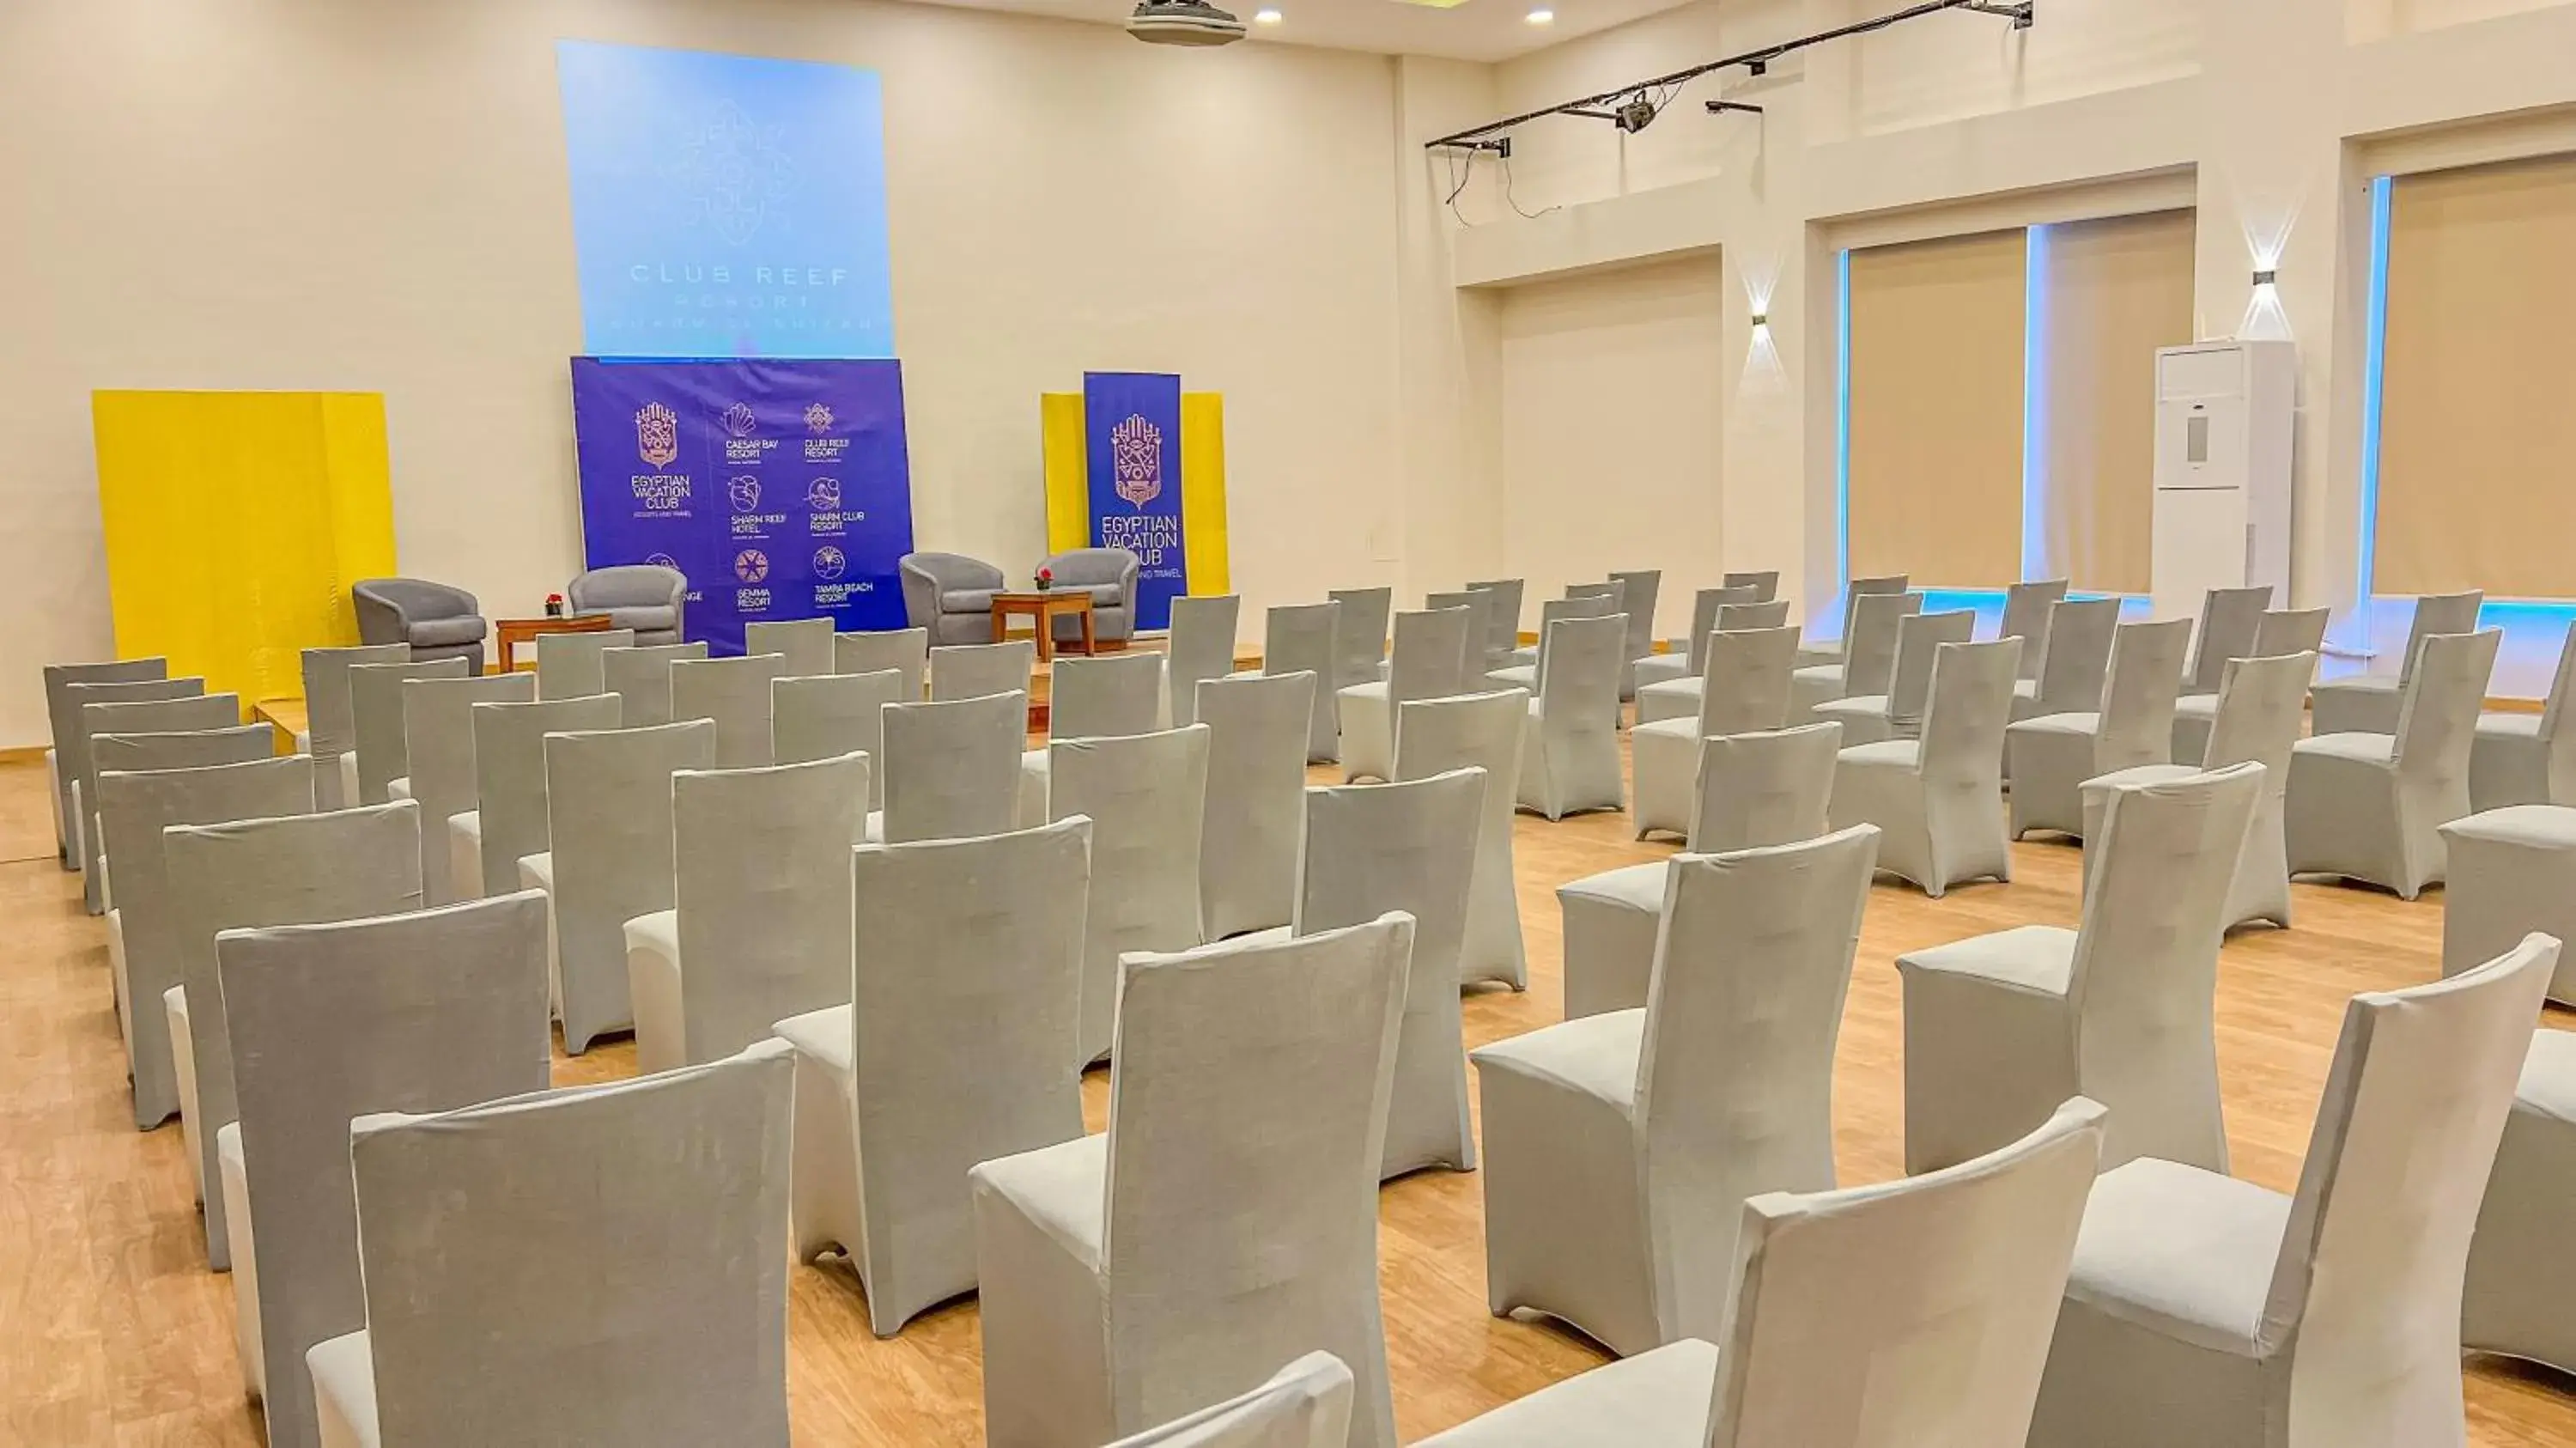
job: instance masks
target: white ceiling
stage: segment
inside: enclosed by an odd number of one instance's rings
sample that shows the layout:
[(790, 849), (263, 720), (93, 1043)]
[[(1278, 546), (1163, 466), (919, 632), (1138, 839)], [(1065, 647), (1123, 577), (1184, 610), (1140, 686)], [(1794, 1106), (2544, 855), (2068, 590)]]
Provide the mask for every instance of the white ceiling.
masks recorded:
[[(1298, 44), (1377, 53), (1421, 55), (1487, 63), (1497, 62), (1680, 6), (1689, 0), (1470, 0), (1446, 9), (1394, 0), (1210, 0), (1249, 21), (1266, 2), (1283, 12), (1282, 24), (1250, 28), (1253, 42)], [(928, 0), (932, 3), (1121, 24), (1134, 7), (1135, 0)], [(1529, 25), (1526, 14), (1543, 5), (1555, 13), (1553, 24)]]

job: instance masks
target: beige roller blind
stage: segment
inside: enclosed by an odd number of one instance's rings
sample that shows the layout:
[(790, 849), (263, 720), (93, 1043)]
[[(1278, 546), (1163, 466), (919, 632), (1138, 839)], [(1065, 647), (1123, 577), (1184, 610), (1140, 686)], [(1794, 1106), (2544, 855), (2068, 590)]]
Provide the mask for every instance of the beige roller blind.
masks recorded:
[(2576, 155), (2403, 176), (2394, 181), (2388, 251), (2386, 331), (2374, 591), (2384, 596), (2479, 588), (2506, 598), (2576, 598), (2576, 352)]
[(2054, 225), (2040, 234), (2039, 424), (2046, 575), (2068, 577), (2078, 590), (2141, 594), (2150, 592), (2155, 349), (2192, 342), (2195, 262), (2195, 213), (2175, 211)]
[(1909, 573), (1919, 586), (2001, 587), (2020, 578), (2026, 238), (2021, 230), (1852, 250), (1849, 255), (1849, 451), (1847, 537), (1852, 576)]

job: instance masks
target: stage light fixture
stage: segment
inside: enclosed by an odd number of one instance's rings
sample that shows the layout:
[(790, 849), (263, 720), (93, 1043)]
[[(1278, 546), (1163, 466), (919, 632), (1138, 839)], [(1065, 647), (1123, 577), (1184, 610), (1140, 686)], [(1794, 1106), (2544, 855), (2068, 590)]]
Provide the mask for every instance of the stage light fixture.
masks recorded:
[(1640, 132), (1653, 122), (1658, 113), (1655, 104), (1648, 98), (1641, 96), (1619, 106), (1613, 114), (1614, 122), (1619, 130), (1631, 134)]

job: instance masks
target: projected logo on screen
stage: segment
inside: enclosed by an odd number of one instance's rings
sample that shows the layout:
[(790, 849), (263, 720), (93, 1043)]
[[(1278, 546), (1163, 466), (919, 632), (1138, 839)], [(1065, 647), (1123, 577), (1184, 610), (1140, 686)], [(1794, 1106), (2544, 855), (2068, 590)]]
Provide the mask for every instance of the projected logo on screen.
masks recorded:
[(638, 453), (646, 464), (657, 469), (668, 467), (678, 456), (678, 418), (670, 408), (657, 402), (648, 404), (636, 414)]
[(1139, 415), (1131, 415), (1114, 427), (1111, 438), (1117, 495), (1140, 510), (1160, 495), (1163, 487), (1163, 447), (1161, 430)]

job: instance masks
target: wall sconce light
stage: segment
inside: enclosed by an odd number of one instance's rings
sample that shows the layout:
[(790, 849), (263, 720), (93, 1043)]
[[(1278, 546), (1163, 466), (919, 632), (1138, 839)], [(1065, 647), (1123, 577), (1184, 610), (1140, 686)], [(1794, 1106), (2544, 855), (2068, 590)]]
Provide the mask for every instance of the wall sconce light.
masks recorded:
[(2268, 268), (2254, 271), (2252, 275), (2253, 285), (2259, 288), (2275, 287), (2277, 280), (2277, 270)]
[(1751, 316), (1751, 326), (1755, 331), (1768, 330), (1769, 320), (1766, 312), (1756, 311)]

